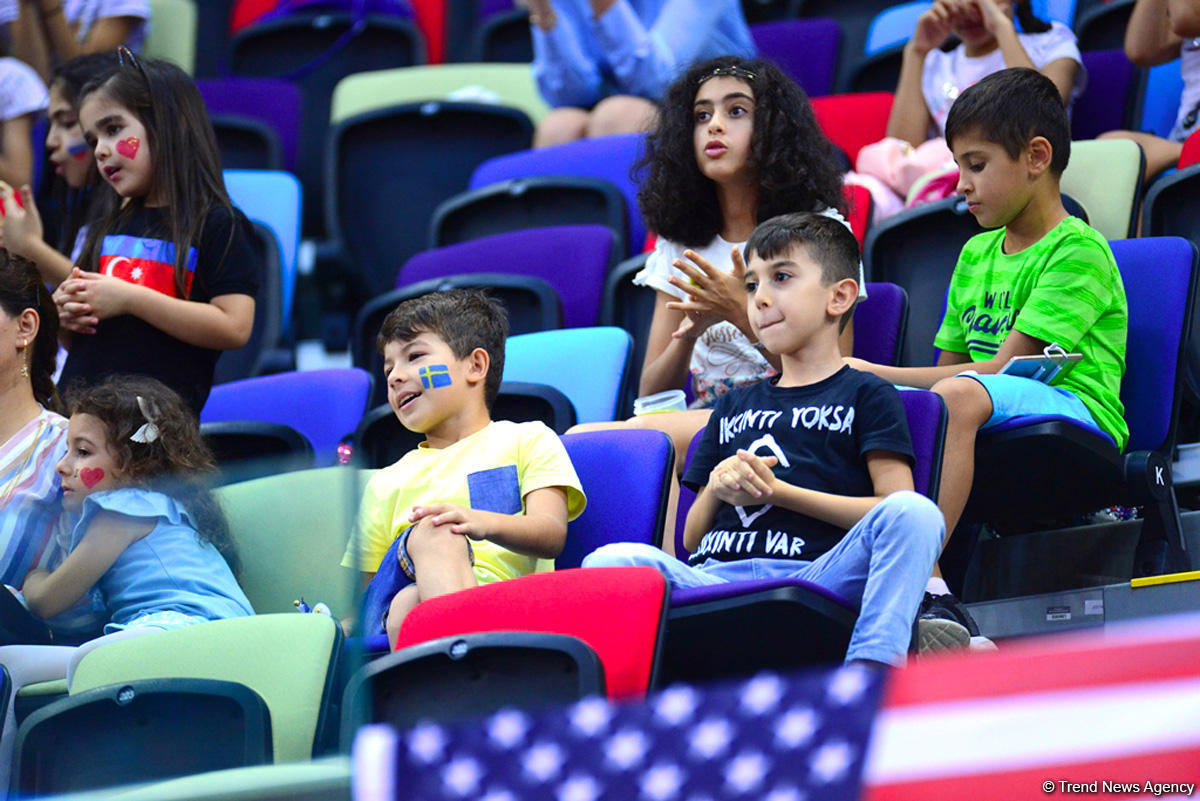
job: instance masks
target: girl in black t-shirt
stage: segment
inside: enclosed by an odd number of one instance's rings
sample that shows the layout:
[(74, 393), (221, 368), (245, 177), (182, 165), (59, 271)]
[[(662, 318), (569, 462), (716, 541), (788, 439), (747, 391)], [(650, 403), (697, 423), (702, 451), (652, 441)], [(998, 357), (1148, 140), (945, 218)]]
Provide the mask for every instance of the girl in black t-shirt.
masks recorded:
[(76, 268), (54, 294), (64, 328), (71, 332), (70, 353), (60, 381), (79, 379), (90, 382), (117, 372), (154, 376), (179, 393), (198, 414), (209, 393), (218, 352), (243, 346), (252, 332), (259, 269), (250, 248), (248, 221), (232, 207), (224, 185), (215, 135), (197, 87), (182, 70), (168, 62), (138, 58), (121, 49), (119, 66), (111, 76), (89, 82), (80, 93), (79, 119), (100, 174), (122, 199), (118, 208), (91, 226)]

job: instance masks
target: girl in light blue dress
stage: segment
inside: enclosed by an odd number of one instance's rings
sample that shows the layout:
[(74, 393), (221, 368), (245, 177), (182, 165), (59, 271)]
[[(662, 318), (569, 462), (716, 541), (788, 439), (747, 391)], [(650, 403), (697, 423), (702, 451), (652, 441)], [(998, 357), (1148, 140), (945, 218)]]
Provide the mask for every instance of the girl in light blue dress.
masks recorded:
[(213, 467), (212, 456), (200, 437), (196, 420), (180, 397), (154, 378), (114, 376), (71, 397), (67, 452), (57, 466), (62, 483), (64, 508), (79, 515), (70, 535), (67, 556), (56, 569), (31, 571), (21, 590), (28, 609), (42, 619), (54, 616), (91, 592), (94, 605), (109, 617), (105, 633), (140, 627), (163, 629), (254, 613), (229, 566), (237, 562), (226, 521), (204, 480)]

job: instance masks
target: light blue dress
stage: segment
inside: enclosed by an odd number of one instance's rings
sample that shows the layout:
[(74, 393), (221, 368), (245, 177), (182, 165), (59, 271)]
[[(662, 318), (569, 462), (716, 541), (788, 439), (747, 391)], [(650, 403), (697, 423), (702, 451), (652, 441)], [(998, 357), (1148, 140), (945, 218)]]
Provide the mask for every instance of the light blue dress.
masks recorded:
[(593, 17), (589, 0), (552, 0), (558, 21), (550, 33), (532, 25), (534, 52), (533, 73), (543, 97), (552, 106), (590, 107), (611, 94), (635, 95), (652, 100), (659, 100), (670, 83), (694, 62), (723, 55), (754, 57), (756, 50), (738, 0), (619, 0), (597, 20)]
[(95, 493), (85, 498), (81, 516), (71, 535), (70, 550), (74, 550), (82, 540), (92, 519), (102, 510), (137, 517), (157, 519), (155, 527), (148, 535), (130, 545), (99, 580), (95, 589), (95, 603), (106, 611), (110, 621), (105, 627), (106, 634), (132, 626), (151, 625), (168, 628), (204, 621), (252, 615), (253, 609), (224, 559), (211, 543), (200, 540), (190, 514), (176, 500), (164, 494), (137, 488), (124, 488)]

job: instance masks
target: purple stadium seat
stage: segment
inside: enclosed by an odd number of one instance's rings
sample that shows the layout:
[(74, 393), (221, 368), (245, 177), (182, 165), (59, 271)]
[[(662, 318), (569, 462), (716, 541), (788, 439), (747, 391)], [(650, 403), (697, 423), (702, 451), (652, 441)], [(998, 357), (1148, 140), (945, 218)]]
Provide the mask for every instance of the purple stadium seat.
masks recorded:
[[(742, 582), (673, 590), (663, 668), (663, 681), (695, 681), (749, 673), (765, 668), (781, 668), (843, 659), (857, 615), (857, 605), (819, 585), (796, 579)], [(915, 458), (913, 474), (915, 490), (935, 500), (940, 477), (947, 414), (940, 396), (926, 390), (905, 390), (900, 393), (908, 420)], [(696, 495), (681, 485), (675, 554), (686, 557), (682, 544), (682, 522)], [(710, 646), (714, 640), (722, 642), (721, 652), (715, 655)]]
[(773, 61), (812, 97), (828, 95), (833, 89), (841, 36), (840, 26), (832, 18), (808, 18), (759, 23), (749, 27), (760, 57)]
[(854, 356), (873, 363), (898, 366), (908, 315), (908, 305), (907, 294), (901, 286), (886, 282), (868, 282), (866, 286), (867, 298), (858, 304), (854, 311)]
[(370, 374), (360, 368), (346, 368), (282, 373), (226, 383), (214, 387), (200, 416), (200, 423), (252, 421), (288, 425), (303, 434), (313, 445), (317, 467), (335, 464), (337, 445), (353, 433), (366, 410), (373, 380)]
[(397, 287), (420, 281), (452, 275), (482, 272), (527, 275), (543, 279), (555, 288), (562, 300), (564, 324), (569, 328), (595, 326), (598, 320), (606, 275), (614, 260), (615, 235), (606, 225), (578, 225), (527, 229), (505, 233), (422, 252), (409, 259), (400, 270), (396, 283)]
[(625, 197), (629, 217), (628, 238), (630, 251), (640, 251), (647, 232), (638, 207), (637, 196), (638, 187), (630, 173), (642, 150), (643, 134), (628, 134), (616, 136), (587, 139), (537, 150), (529, 150), (491, 158), (478, 166), (471, 177), (469, 189), (475, 190), (497, 182), (534, 176), (573, 175), (605, 179), (617, 186)]
[(250, 78), (198, 79), (197, 85), (211, 115), (228, 115), (244, 117), (264, 122), (278, 134), (283, 153), (285, 170), (295, 172), (299, 140), (301, 105), (300, 91), (295, 84), (285, 80)]
[(1082, 52), (1083, 65), (1087, 72), (1087, 85), (1085, 91), (1076, 101), (1072, 110), (1072, 139), (1077, 140), (1095, 139), (1102, 132), (1129, 127), (1126, 123), (1131, 90), (1135, 88), (1135, 68), (1122, 50)]

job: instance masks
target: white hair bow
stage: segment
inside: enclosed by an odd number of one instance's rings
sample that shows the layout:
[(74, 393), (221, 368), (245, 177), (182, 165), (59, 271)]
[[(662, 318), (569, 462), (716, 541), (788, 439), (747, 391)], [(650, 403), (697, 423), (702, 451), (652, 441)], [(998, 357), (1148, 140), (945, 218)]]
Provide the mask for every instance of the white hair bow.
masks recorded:
[(141, 412), (147, 422), (142, 425), (131, 435), (130, 440), (133, 442), (144, 444), (152, 443), (158, 439), (160, 431), (153, 419), (149, 403), (141, 396), (136, 396), (136, 401)]

